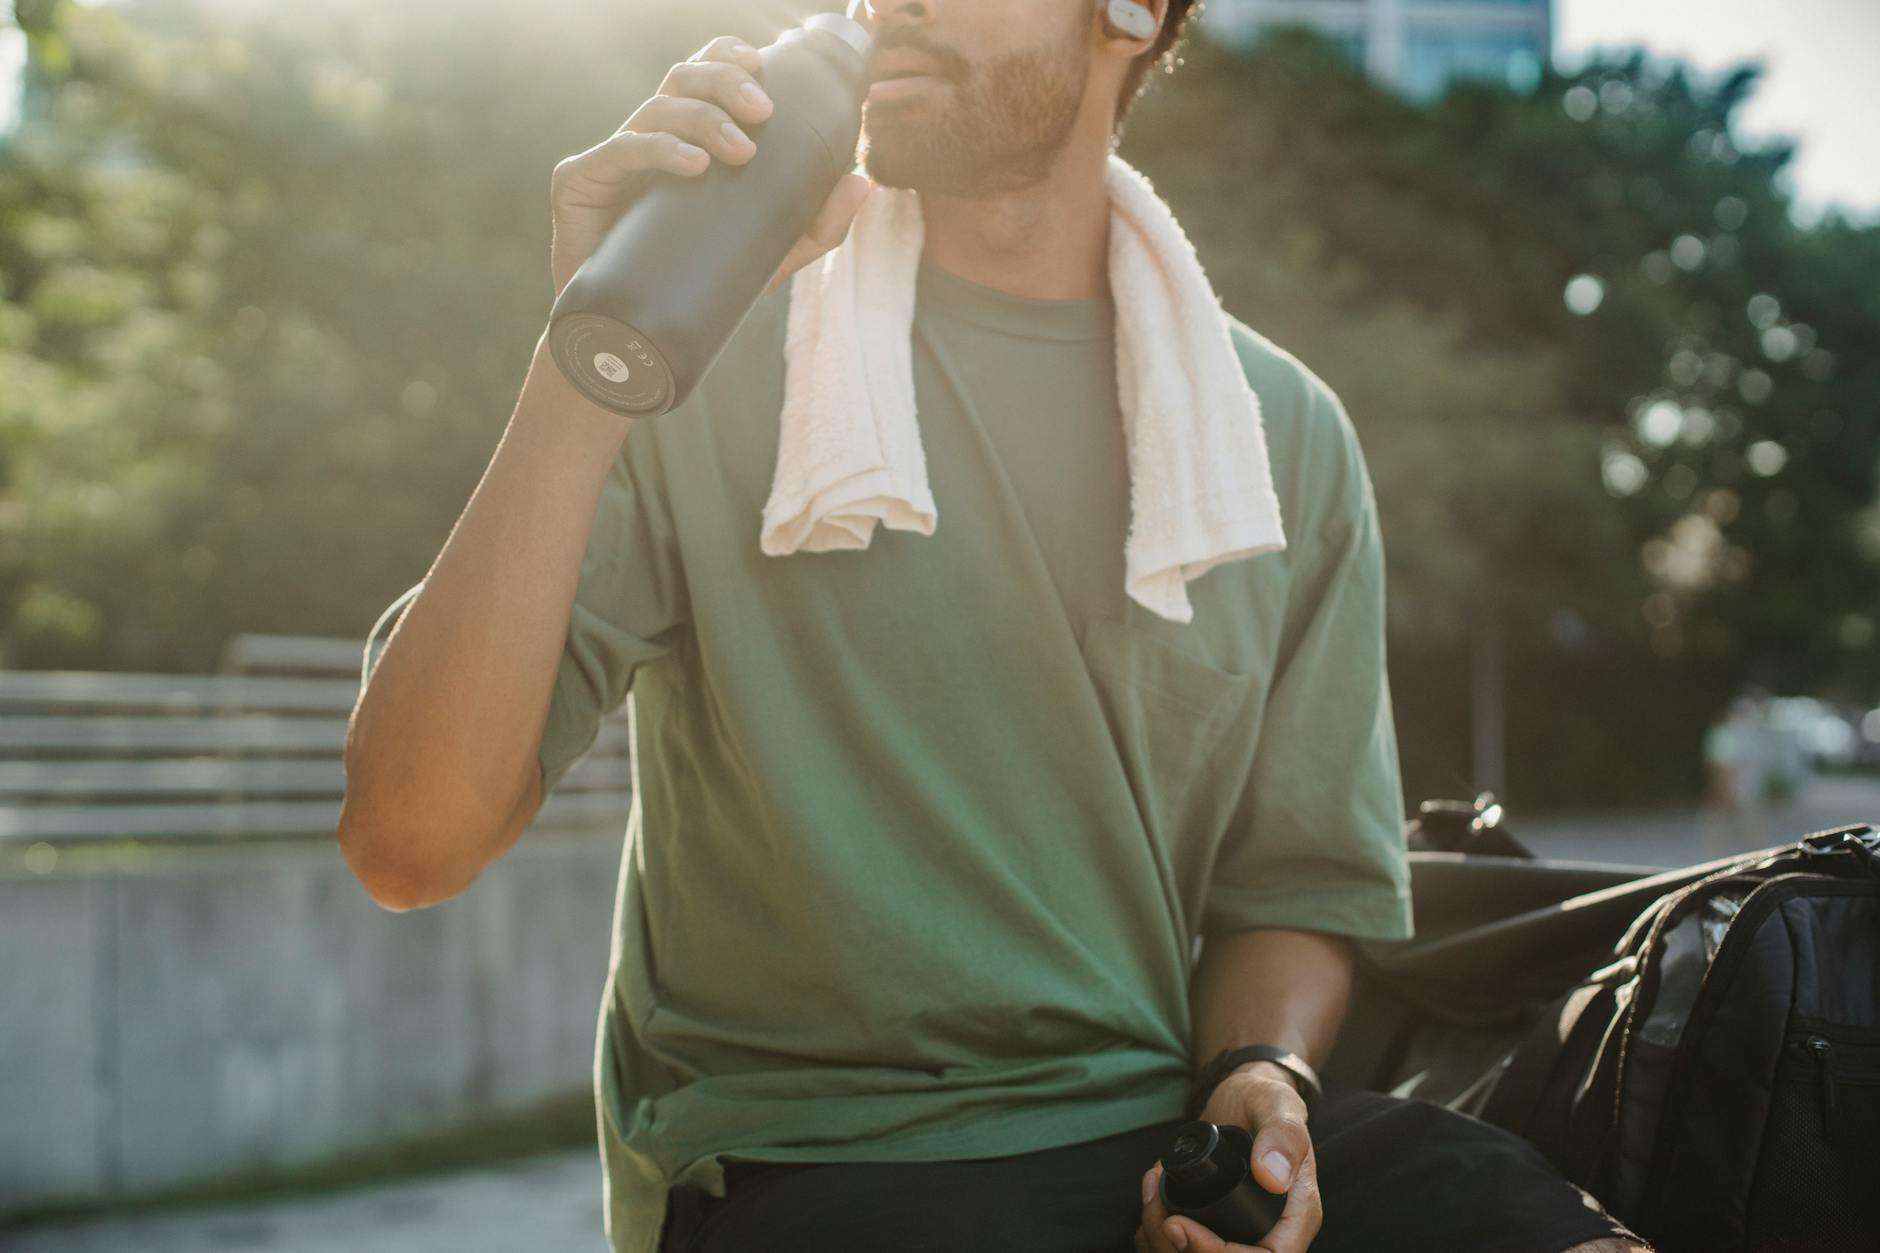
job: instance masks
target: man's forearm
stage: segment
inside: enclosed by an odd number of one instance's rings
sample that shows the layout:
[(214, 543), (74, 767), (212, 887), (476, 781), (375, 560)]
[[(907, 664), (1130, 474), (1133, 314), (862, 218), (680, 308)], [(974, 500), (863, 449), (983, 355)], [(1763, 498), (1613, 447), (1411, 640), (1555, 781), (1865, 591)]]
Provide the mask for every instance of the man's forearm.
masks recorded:
[(514, 837), (508, 820), (531, 785), (539, 740), (600, 492), (631, 421), (595, 407), (566, 383), (548, 355), (540, 341), (514, 413), (489, 465), (415, 597), (390, 636), (354, 711), (345, 747), (346, 789), (338, 831), (341, 850), (368, 891), (390, 908), (415, 908), (460, 892)]
[(1194, 1062), (1199, 1067), (1223, 1050), (1253, 1044), (1271, 1044), (1296, 1053), (1316, 1067), (1324, 1063), (1347, 1009), (1354, 970), (1347, 941), (1322, 933), (1275, 929), (1251, 929), (1209, 937), (1194, 973), (1191, 986)]

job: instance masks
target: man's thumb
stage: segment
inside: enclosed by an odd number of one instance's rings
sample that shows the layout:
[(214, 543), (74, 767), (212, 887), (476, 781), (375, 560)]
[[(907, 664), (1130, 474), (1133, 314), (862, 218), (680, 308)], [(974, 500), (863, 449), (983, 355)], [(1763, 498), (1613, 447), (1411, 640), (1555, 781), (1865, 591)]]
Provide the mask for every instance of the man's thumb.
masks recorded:
[(814, 241), (825, 251), (835, 247), (843, 241), (854, 218), (874, 187), (873, 181), (858, 172), (843, 175), (835, 186), (806, 233), (807, 238)]
[(841, 244), (846, 237), (852, 221), (875, 186), (871, 180), (858, 173), (849, 173), (840, 179), (804, 236), (800, 238), (780, 265), (765, 289), (766, 293), (772, 291), (796, 271)]
[(1266, 1177), (1259, 1180), (1269, 1191), (1284, 1192), (1290, 1185), (1294, 1167), (1292, 1162), (1283, 1151), (1275, 1147), (1269, 1147), (1261, 1151), (1256, 1151), (1256, 1176), (1263, 1173)]
[(1289, 1188), (1310, 1147), (1304, 1128), (1294, 1120), (1282, 1118), (1275, 1120), (1262, 1128), (1254, 1143), (1251, 1166), (1257, 1182), (1270, 1192), (1283, 1193)]

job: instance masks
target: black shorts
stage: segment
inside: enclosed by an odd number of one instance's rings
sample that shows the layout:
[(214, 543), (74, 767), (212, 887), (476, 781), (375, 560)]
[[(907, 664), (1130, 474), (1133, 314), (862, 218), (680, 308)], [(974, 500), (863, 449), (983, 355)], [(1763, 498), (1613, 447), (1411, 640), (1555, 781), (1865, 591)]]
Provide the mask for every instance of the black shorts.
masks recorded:
[[(952, 1253), (992, 1249), (1045, 1253), (1134, 1253), (1133, 1236), (1141, 1220), (1140, 1179), (1160, 1155), (1179, 1119), (1072, 1145), (1005, 1157), (930, 1162), (776, 1163), (725, 1160), (726, 1195), (720, 1199), (690, 1187), (673, 1188), (660, 1253), (760, 1253), (813, 1249), (825, 1253)], [(1429, 1103), (1333, 1086), (1311, 1116), (1325, 1221), (1311, 1253), (1376, 1253), (1433, 1249), (1448, 1253), (1554, 1253), (1600, 1238), (1635, 1238), (1517, 1136)]]

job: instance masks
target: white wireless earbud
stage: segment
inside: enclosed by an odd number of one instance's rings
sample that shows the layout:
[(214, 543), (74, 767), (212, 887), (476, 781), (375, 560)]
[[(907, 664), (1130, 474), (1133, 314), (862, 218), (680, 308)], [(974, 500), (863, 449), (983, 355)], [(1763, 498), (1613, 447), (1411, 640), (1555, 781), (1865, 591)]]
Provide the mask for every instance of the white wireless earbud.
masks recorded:
[(1153, 39), (1157, 33), (1157, 21), (1149, 7), (1138, 0), (1106, 0), (1106, 16), (1111, 25), (1121, 33), (1137, 39)]

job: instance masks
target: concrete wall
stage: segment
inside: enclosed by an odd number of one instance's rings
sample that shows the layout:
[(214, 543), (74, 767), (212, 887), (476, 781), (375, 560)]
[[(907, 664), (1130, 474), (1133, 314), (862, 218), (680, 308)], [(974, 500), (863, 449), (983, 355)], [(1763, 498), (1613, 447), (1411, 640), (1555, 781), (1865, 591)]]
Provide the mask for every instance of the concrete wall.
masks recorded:
[(356, 882), (331, 840), (153, 849), (134, 866), (0, 876), (0, 1215), (52, 1198), (109, 1197), (252, 1168), (283, 1167), (588, 1086), (625, 820), (618, 828), (583, 834), (531, 832), (461, 897), (430, 909), (395, 914), (378, 907)]

